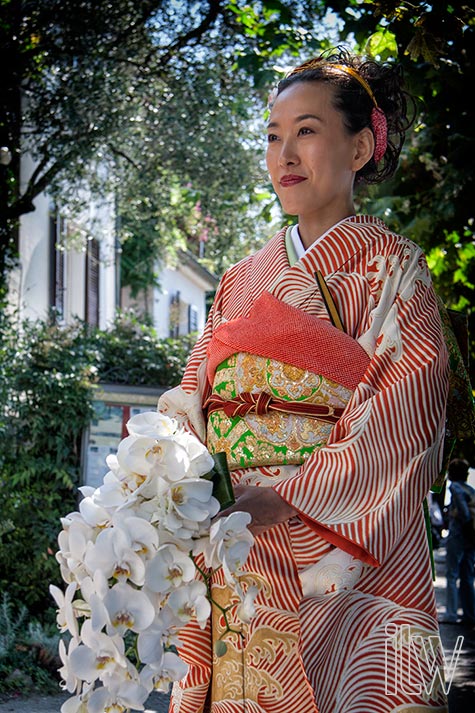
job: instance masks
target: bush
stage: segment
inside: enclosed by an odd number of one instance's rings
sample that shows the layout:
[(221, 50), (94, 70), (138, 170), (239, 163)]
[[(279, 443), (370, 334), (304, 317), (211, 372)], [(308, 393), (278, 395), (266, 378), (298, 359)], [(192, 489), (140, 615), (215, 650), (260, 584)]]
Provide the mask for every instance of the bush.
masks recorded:
[(0, 455), (0, 591), (10, 593), (13, 602), (22, 602), (34, 616), (41, 616), (52, 606), (46, 582), (58, 580), (58, 567), (54, 556), (61, 517), (76, 506), (76, 488), (79, 476), (82, 433), (92, 415), (92, 384), (96, 371), (84, 328), (80, 325), (63, 330), (52, 322), (25, 323), (20, 333), (11, 320), (3, 316), (0, 349), (1, 368)]
[(195, 339), (193, 335), (176, 339), (159, 340), (153, 327), (139, 322), (133, 313), (119, 313), (112, 328), (107, 331), (96, 330), (90, 334), (89, 343), (97, 352), (98, 377), (100, 381), (119, 384), (157, 386), (174, 386), (180, 382), (187, 358)]
[(48, 693), (57, 692), (59, 679), (57, 672), (60, 663), (58, 654), (59, 632), (52, 629), (50, 634), (37, 622), (30, 620), (27, 609), (24, 605), (13, 607), (10, 597), (4, 592), (0, 605), (0, 693), (11, 694), (20, 692), (25, 693), (32, 689), (39, 690)]
[(31, 615), (47, 626), (55, 619), (54, 604), (48, 592), (48, 583), (62, 584), (55, 556), (61, 517), (77, 507), (77, 487), (79, 483), (82, 434), (92, 416), (93, 385), (99, 380), (135, 385), (172, 386), (180, 380), (190, 347), (190, 339), (159, 341), (152, 327), (140, 325), (132, 316), (120, 315), (110, 331), (92, 330), (80, 322), (67, 328), (59, 326), (53, 318), (44, 322), (24, 323), (20, 330), (14, 320), (3, 314), (0, 318), (0, 593), (8, 593), (13, 604), (21, 602)]

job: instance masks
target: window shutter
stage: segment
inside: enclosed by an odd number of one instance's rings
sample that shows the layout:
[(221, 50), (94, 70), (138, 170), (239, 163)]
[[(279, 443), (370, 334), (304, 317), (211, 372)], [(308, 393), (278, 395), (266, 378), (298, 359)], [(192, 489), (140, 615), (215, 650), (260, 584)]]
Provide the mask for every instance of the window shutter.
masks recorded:
[(198, 311), (195, 305), (190, 304), (188, 307), (188, 333), (190, 333), (198, 331)]
[(64, 320), (65, 316), (66, 267), (66, 256), (64, 248), (63, 234), (64, 228), (64, 220), (60, 217), (55, 209), (52, 209), (50, 213), (49, 228), (50, 256), (50, 285), (49, 289), (50, 295), (50, 305), (56, 312), (59, 320)]
[(86, 322), (93, 326), (99, 326), (99, 278), (100, 274), (99, 270), (100, 266), (99, 257), (99, 243), (96, 239), (92, 239), (87, 242), (86, 265), (85, 310)]
[(170, 300), (169, 323), (169, 333), (171, 338), (178, 338), (180, 331), (180, 318), (181, 306), (180, 291), (176, 291), (176, 293), (172, 294)]

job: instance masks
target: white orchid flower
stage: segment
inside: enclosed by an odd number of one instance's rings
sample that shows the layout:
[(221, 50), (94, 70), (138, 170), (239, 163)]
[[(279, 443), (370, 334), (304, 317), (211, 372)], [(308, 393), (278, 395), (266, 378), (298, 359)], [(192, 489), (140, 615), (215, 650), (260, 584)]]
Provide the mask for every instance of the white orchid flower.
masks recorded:
[(89, 486), (86, 485), (78, 487), (78, 491), (81, 493), (84, 498), (87, 497), (92, 497), (94, 494), (96, 489), (92, 486)]
[(162, 660), (160, 664), (147, 664), (141, 672), (140, 677), (145, 687), (150, 691), (154, 689), (167, 692), (172, 682), (181, 680), (186, 674), (188, 670), (188, 666), (179, 656), (172, 652), (165, 652)]
[(137, 554), (146, 559), (154, 557), (159, 544), (159, 536), (156, 528), (145, 519), (134, 514), (134, 511), (126, 510), (122, 510), (113, 516), (113, 520), (114, 526), (118, 526), (128, 535), (132, 548)]
[(192, 477), (199, 478), (208, 473), (214, 468), (214, 460), (204, 444), (200, 441), (192, 434), (186, 431), (182, 428), (176, 433), (175, 440), (185, 448), (189, 458), (189, 472), (188, 477)]
[(154, 558), (148, 563), (145, 576), (145, 586), (154, 592), (164, 594), (175, 588), (180, 586), (183, 582), (189, 582), (194, 579), (196, 570), (194, 565), (188, 554), (180, 550), (174, 545), (165, 545), (159, 548)]
[(80, 585), (82, 594), (86, 602), (89, 602), (92, 594), (97, 594), (103, 599), (109, 588), (106, 577), (101, 570), (96, 570), (92, 578), (89, 576), (84, 578)]
[(88, 701), (88, 713), (126, 713), (131, 710), (144, 710), (144, 704), (150, 692), (144, 686), (137, 682), (128, 680), (124, 681), (122, 680), (112, 685), (105, 686), (95, 690), (90, 697)]
[(142, 663), (157, 664), (162, 660), (164, 652), (172, 647), (177, 647), (181, 645), (178, 633), (184, 624), (173, 612), (167, 604), (162, 607), (156, 607), (157, 614), (153, 623), (145, 630), (138, 634), (136, 644), (139, 658)]
[(61, 713), (88, 713), (88, 700), (94, 688), (94, 684), (83, 684), (81, 693), (66, 700), (62, 705), (60, 709)]
[(81, 680), (91, 683), (98, 679), (103, 680), (106, 675), (114, 673), (119, 667), (124, 672), (127, 668), (127, 661), (124, 653), (125, 649), (123, 640), (118, 636), (109, 636), (101, 632), (94, 631), (90, 621), (86, 620), (83, 625), (81, 631), (81, 637), (82, 643), (69, 654), (70, 667), (73, 674)]
[(108, 474), (108, 487), (112, 487), (113, 482), (110, 474), (114, 475), (124, 491), (125, 494), (129, 494), (128, 497), (132, 502), (134, 499), (133, 493), (144, 483), (145, 476), (138, 473), (125, 471), (121, 468), (116, 454), (110, 454), (106, 455), (106, 463), (110, 470)]
[(58, 670), (61, 680), (61, 688), (72, 693), (76, 691), (80, 688), (81, 682), (79, 678), (72, 672), (69, 658), (72, 653), (79, 645), (79, 640), (76, 638), (72, 638), (69, 643), (69, 647), (68, 650), (62, 638), (59, 642), (58, 651), (62, 665)]
[(58, 538), (59, 550), (56, 554), (56, 558), (60, 565), (63, 579), (67, 582), (79, 581), (88, 574), (83, 561), (85, 551), (89, 542), (94, 541), (95, 537), (95, 532), (93, 528), (87, 524), (79, 513), (72, 513), (78, 518), (68, 517), (64, 522), (65, 528), (59, 534)]
[(167, 534), (174, 540), (179, 540), (183, 542), (191, 541), (191, 539), (199, 536), (200, 528), (200, 523), (179, 517), (175, 511), (169, 509), (167, 510), (161, 507), (158, 514), (158, 520), (161, 526), (160, 539), (164, 544), (167, 540)]
[(248, 558), (251, 546), (251, 542), (244, 540), (237, 540), (230, 544), (223, 542), (218, 546), (218, 556), (222, 563), (224, 576), (227, 582), (232, 585), (235, 575), (241, 572)]
[(99, 570), (95, 570), (93, 578), (85, 577), (81, 583), (81, 592), (85, 601), (83, 606), (88, 607), (88, 615), (90, 619), (92, 627), (94, 631), (101, 631), (106, 624), (109, 623), (109, 616), (103, 600), (109, 590), (108, 582), (103, 572)]
[(168, 513), (172, 513), (180, 518), (192, 521), (196, 523), (202, 522), (208, 517), (213, 517), (219, 510), (219, 503), (212, 495), (213, 485), (211, 481), (190, 479), (184, 479), (178, 483), (171, 485), (167, 485), (162, 481), (160, 484), (160, 494), (164, 501), (163, 508)]
[(214, 522), (210, 531), (210, 542), (213, 544), (223, 541), (230, 541), (236, 538), (246, 539), (253, 543), (254, 539), (248, 528), (252, 519), (250, 514), (245, 512), (236, 511), (225, 517), (221, 517)]
[(128, 436), (120, 441), (118, 448), (117, 455), (118, 464), (123, 471), (127, 473), (135, 473), (139, 474), (143, 477), (148, 477), (151, 473), (151, 468), (152, 464), (150, 460), (147, 460), (147, 452), (152, 448), (156, 441), (152, 438), (148, 437), (144, 437)]
[(164, 653), (163, 632), (162, 626), (157, 617), (150, 627), (138, 635), (137, 640), (137, 650), (140, 661), (145, 664), (161, 665)]
[(153, 604), (144, 592), (124, 583), (118, 583), (111, 588), (104, 597), (103, 603), (107, 612), (108, 620), (106, 627), (109, 635), (117, 634), (122, 637), (129, 629), (135, 632), (141, 632), (148, 628), (152, 623), (155, 617), (155, 610)]
[(87, 699), (84, 699), (82, 695), (78, 695), (68, 699), (62, 704), (60, 711), (62, 713), (88, 713), (88, 708)]
[(145, 563), (133, 548), (128, 533), (120, 527), (110, 527), (100, 532), (94, 544), (90, 543), (84, 557), (84, 563), (91, 575), (97, 570), (102, 571), (107, 579), (114, 577), (119, 580), (129, 580), (140, 586), (144, 583), (145, 571)]
[(119, 464), (126, 472), (137, 473), (147, 478), (154, 476), (166, 477), (172, 480), (178, 480), (186, 476), (189, 466), (189, 459), (185, 449), (173, 439), (162, 438), (158, 439), (146, 436), (129, 436), (120, 442), (117, 455)]
[(211, 527), (210, 531), (209, 542), (203, 541), (196, 545), (203, 550), (206, 567), (217, 568), (222, 564), (227, 581), (232, 582), (234, 573), (240, 570), (247, 560), (250, 550), (254, 541), (254, 537), (247, 527), (251, 521), (251, 516), (247, 513), (237, 511), (226, 517), (218, 518)]
[(173, 591), (168, 598), (168, 605), (175, 615), (185, 624), (195, 617), (201, 628), (204, 628), (211, 612), (211, 608), (210, 603), (207, 597), (207, 590), (205, 584), (200, 581), (193, 581), (192, 583), (183, 586)]
[(187, 477), (188, 471), (190, 466), (190, 462), (187, 450), (175, 440), (161, 438), (155, 441), (147, 453), (147, 459), (152, 463), (152, 473), (171, 482), (179, 481)]
[(126, 425), (129, 434), (135, 436), (147, 436), (155, 438), (160, 437), (170, 437), (174, 435), (177, 429), (177, 421), (157, 411), (148, 411), (136, 415), (129, 419)]
[(79, 633), (77, 620), (73, 605), (73, 599), (77, 589), (77, 582), (69, 583), (64, 593), (56, 585), (50, 585), (49, 590), (55, 601), (58, 606), (56, 619), (58, 628), (62, 632), (69, 631), (73, 637), (78, 637)]
[(248, 587), (245, 593), (244, 593), (240, 584), (236, 582), (235, 585), (235, 590), (240, 598), (241, 602), (238, 606), (236, 612), (239, 619), (245, 623), (249, 623), (256, 613), (255, 602), (259, 589), (255, 584)]
[(110, 514), (106, 509), (95, 503), (93, 497), (89, 496), (83, 499), (79, 504), (79, 510), (86, 523), (93, 528), (102, 528), (107, 526), (110, 522)]
[[(103, 478), (103, 484), (95, 491), (94, 500), (96, 504), (106, 509), (114, 509), (130, 502), (131, 496), (137, 485), (135, 479), (131, 479), (128, 475), (124, 474), (119, 476), (114, 472), (110, 470)], [(133, 485), (130, 481), (133, 480)]]

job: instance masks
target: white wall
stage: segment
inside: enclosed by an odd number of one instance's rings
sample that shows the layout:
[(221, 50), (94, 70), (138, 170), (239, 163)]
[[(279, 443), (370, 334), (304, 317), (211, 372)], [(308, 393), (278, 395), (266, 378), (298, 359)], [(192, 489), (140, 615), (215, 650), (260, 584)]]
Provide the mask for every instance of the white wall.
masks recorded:
[(170, 333), (170, 307), (172, 296), (179, 291), (181, 307), (179, 335), (188, 334), (188, 304), (197, 307), (198, 327), (198, 332), (202, 332), (205, 326), (206, 312), (205, 293), (213, 288), (212, 284), (203, 281), (188, 268), (179, 265), (176, 269), (164, 268), (160, 275), (160, 291), (156, 291), (154, 296), (153, 313), (154, 323), (160, 338), (168, 337)]
[(217, 285), (217, 278), (200, 266), (195, 258), (187, 253), (178, 257), (177, 264), (173, 266), (161, 267), (159, 274), (160, 287), (148, 291), (146, 301), (142, 292), (136, 298), (132, 298), (128, 287), (122, 288), (122, 306), (124, 310), (131, 308), (140, 313), (150, 313), (159, 338), (168, 338), (170, 334), (170, 323), (172, 299), (179, 291), (180, 295), (180, 324), (179, 337), (189, 333), (188, 305), (193, 305), (197, 312), (197, 332), (202, 333), (206, 320), (206, 293), (215, 289)]
[[(67, 247), (65, 261), (65, 321), (69, 322), (76, 317), (83, 319), (85, 315), (85, 280), (86, 242), (88, 234), (97, 239), (100, 245), (99, 310), (99, 326), (104, 329), (113, 321), (116, 307), (115, 228), (115, 214), (113, 198), (100, 201), (87, 200), (88, 206), (87, 211), (74, 219), (75, 228), (79, 227), (81, 237)], [(18, 310), (20, 319), (45, 319), (50, 307), (51, 262), (50, 213), (52, 201), (44, 192), (34, 199), (35, 210), (21, 216), (19, 235), (19, 266), (12, 273), (10, 279), (10, 304), (12, 309)], [(23, 191), (35, 166), (28, 154), (22, 158), (20, 183)]]
[[(41, 194), (34, 199), (35, 211), (22, 215), (20, 219), (19, 242), (20, 261), (18, 266), (11, 275), (10, 300), (13, 308), (19, 310), (20, 318), (27, 317), (33, 319), (42, 317), (47, 313), (49, 306), (49, 247), (47, 238), (49, 227), (49, 210), (50, 200), (45, 194)], [(25, 188), (25, 176), (30, 175), (33, 169), (33, 162), (29, 157), (25, 157), (22, 162), (22, 167), (20, 180), (21, 188)]]

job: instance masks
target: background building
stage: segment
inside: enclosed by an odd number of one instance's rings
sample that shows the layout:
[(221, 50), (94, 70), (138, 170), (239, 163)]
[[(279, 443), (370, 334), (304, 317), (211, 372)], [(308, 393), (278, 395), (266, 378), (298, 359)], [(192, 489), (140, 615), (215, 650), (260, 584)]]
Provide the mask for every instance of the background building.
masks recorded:
[[(80, 200), (84, 208), (72, 218), (67, 206), (58, 205), (46, 194), (41, 194), (34, 200), (35, 210), (21, 217), (19, 231), (19, 261), (10, 278), (10, 305), (18, 314), (20, 319), (44, 319), (52, 308), (56, 311), (59, 321), (68, 324), (77, 318), (104, 330), (111, 324), (118, 309), (134, 308), (139, 315), (145, 313), (151, 318), (160, 338), (175, 337), (202, 330), (205, 324), (207, 295), (215, 290), (218, 279), (202, 266), (192, 253), (181, 250), (174, 266), (158, 265), (160, 287), (156, 287), (137, 298), (132, 298), (128, 288), (120, 288), (120, 247), (117, 235), (115, 202), (113, 196), (98, 200), (84, 190)], [(30, 157), (24, 156), (21, 174), (26, 177), (33, 171), (34, 165)]]

